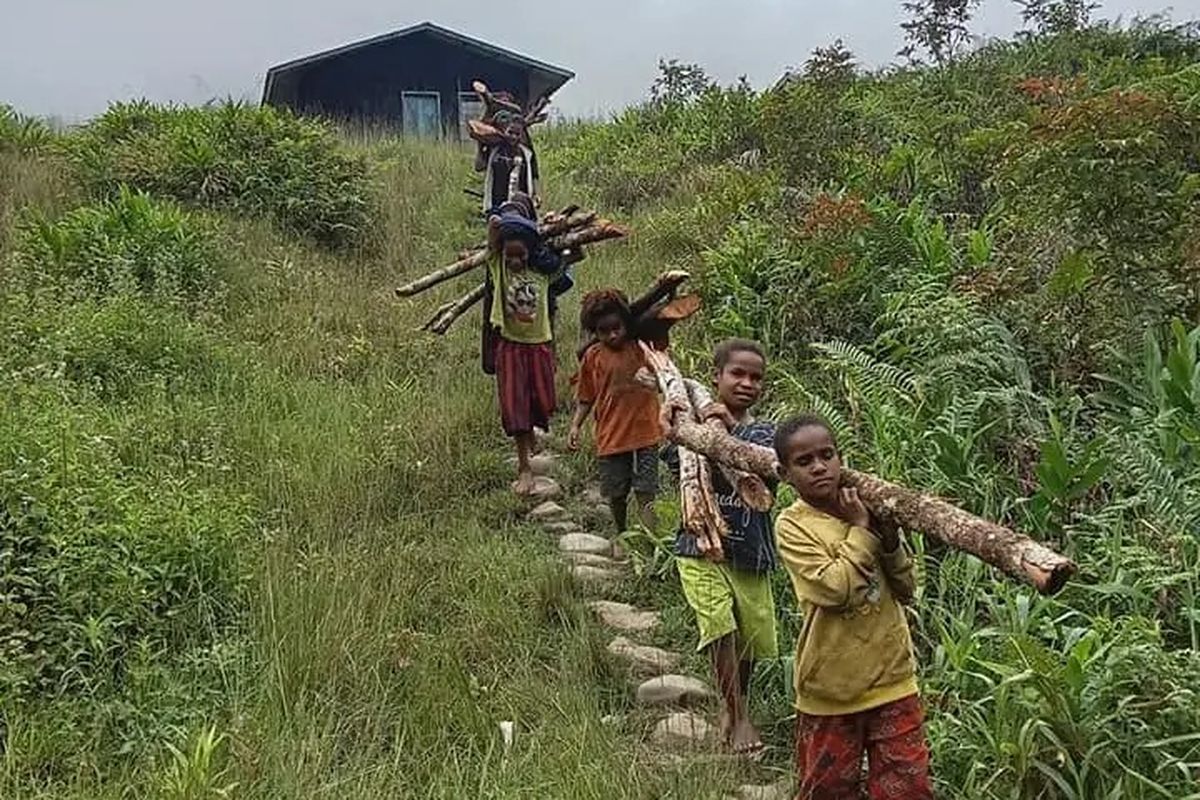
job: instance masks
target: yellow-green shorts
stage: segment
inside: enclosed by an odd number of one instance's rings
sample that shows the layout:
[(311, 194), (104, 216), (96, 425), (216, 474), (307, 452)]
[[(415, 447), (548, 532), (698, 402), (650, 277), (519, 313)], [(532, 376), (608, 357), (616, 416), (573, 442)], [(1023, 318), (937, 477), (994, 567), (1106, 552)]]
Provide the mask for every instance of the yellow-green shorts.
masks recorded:
[(714, 642), (735, 633), (744, 658), (751, 660), (777, 657), (775, 610), (769, 574), (758, 574), (733, 568), (724, 563), (715, 563), (703, 559), (679, 557), (677, 561), (683, 591), (696, 616), (700, 635), (698, 650), (703, 650)]

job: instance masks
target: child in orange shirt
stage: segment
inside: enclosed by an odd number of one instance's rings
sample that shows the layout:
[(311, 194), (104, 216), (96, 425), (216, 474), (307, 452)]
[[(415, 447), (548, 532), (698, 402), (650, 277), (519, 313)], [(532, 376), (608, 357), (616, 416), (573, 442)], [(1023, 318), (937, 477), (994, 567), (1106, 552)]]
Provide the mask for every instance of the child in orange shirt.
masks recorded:
[(578, 449), (583, 424), (590, 414), (595, 413), (595, 435), (602, 495), (608, 500), (618, 532), (626, 531), (628, 500), (631, 489), (636, 498), (641, 521), (648, 529), (654, 526), (653, 503), (658, 491), (658, 447), (661, 441), (658, 392), (638, 382), (637, 372), (646, 365), (638, 342), (629, 335), (633, 322), (627, 298), (618, 289), (588, 293), (582, 303), (581, 324), (597, 341), (584, 353), (576, 388), (577, 406), (571, 425), (568, 442), (570, 449)]

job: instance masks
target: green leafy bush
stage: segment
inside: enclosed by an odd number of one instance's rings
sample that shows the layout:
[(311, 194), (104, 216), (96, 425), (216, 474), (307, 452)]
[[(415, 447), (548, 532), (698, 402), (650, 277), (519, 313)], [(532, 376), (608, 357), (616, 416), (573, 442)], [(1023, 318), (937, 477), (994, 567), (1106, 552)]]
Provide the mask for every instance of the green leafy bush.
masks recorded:
[(13, 152), (24, 154), (40, 154), (48, 151), (56, 141), (56, 135), (46, 123), (38, 119), (22, 115), (9, 106), (0, 103), (0, 153)]
[(112, 199), (79, 208), (56, 219), (35, 216), (23, 222), (15, 244), (16, 257), (30, 283), (49, 282), (61, 290), (95, 297), (133, 292), (172, 302), (197, 301), (214, 296), (218, 291), (221, 259), (214, 229), (199, 217), (174, 205), (122, 187)]
[(239, 562), (239, 542), (247, 536), (251, 519), (245, 499), (206, 486), (200, 476), (163, 479), (150, 465), (127, 460), (123, 437), (93, 409), (74, 407), (52, 388), (29, 383), (7, 390), (0, 402), (5, 423), (0, 429), (0, 602), (0, 698), (12, 701), (40, 693), (102, 693), (122, 685), (128, 660), (143, 650), (168, 660), (212, 643), (236, 618), (246, 570)]
[(336, 247), (360, 244), (368, 240), (372, 221), (372, 188), (365, 159), (355, 154), (325, 125), (280, 111), (231, 103), (195, 108), (164, 107), (140, 102), (116, 104), (66, 141), (67, 156), (84, 182), (99, 194), (114, 195), (123, 185), (181, 202), (272, 220), (284, 229)]

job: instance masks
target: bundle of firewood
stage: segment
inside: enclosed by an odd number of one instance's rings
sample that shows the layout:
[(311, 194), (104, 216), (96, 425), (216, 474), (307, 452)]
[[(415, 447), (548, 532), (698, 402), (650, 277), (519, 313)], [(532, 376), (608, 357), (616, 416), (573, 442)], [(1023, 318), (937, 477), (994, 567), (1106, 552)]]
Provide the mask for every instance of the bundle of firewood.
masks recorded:
[[(549, 103), (549, 95), (544, 95), (536, 100), (527, 110), (517, 104), (506, 101), (494, 95), (482, 81), (475, 80), (471, 86), (484, 104), (484, 113), (480, 120), (468, 120), (468, 131), (471, 138), (485, 145), (492, 145), (503, 143), (515, 144), (517, 139), (526, 138), (529, 127), (547, 120), (546, 108)], [(496, 118), (500, 111), (507, 112), (518, 124), (520, 132), (510, 130), (498, 124)]]
[[(1028, 584), (1047, 596), (1059, 592), (1077, 569), (1074, 562), (1021, 533), (977, 517), (941, 499), (854, 470), (843, 469), (843, 484), (854, 487), (872, 515), (908, 529), (932, 535), (954, 548), (970, 553), (1015, 579)], [(646, 355), (671, 414), (671, 439), (701, 464), (692, 466), (688, 486), (682, 486), (684, 528), (696, 535), (701, 550), (718, 559), (722, 551), (719, 539), (725, 528), (712, 499), (712, 489), (704, 485), (704, 458), (722, 470), (747, 504), (760, 509), (766, 487), (761, 481), (779, 477), (779, 466), (773, 450), (733, 438), (719, 420), (703, 421), (702, 413), (710, 398), (690, 388), (666, 353), (647, 348)]]
[[(569, 261), (577, 261), (584, 245), (625, 237), (629, 231), (624, 227), (601, 217), (595, 211), (582, 211), (575, 207), (569, 207), (559, 211), (545, 214), (538, 223), (539, 232), (546, 245)], [(455, 262), (395, 289), (396, 296), (410, 297), (485, 265), (492, 253), (484, 242), (462, 253)], [(484, 296), (485, 287), (481, 282), (466, 294), (439, 307), (434, 315), (421, 329), (441, 335), (446, 333), (452, 324)]]

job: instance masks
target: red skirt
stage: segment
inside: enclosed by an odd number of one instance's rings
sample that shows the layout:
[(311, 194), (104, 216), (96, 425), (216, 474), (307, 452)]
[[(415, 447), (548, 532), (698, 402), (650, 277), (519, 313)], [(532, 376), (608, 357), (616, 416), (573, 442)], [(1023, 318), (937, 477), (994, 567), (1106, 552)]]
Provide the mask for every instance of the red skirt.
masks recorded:
[(506, 434), (512, 437), (533, 432), (534, 428), (549, 430), (549, 420), (556, 407), (555, 382), (555, 356), (550, 344), (521, 344), (498, 337), (495, 346), (495, 365), (502, 425)]
[[(919, 698), (914, 695), (877, 708), (854, 714), (830, 716), (797, 715), (796, 760), (800, 788), (795, 800), (857, 800), (865, 796), (873, 800), (934, 800), (931, 786), (929, 751), (925, 740), (923, 711)], [(867, 773), (863, 781), (862, 766), (864, 752), (867, 760)]]

